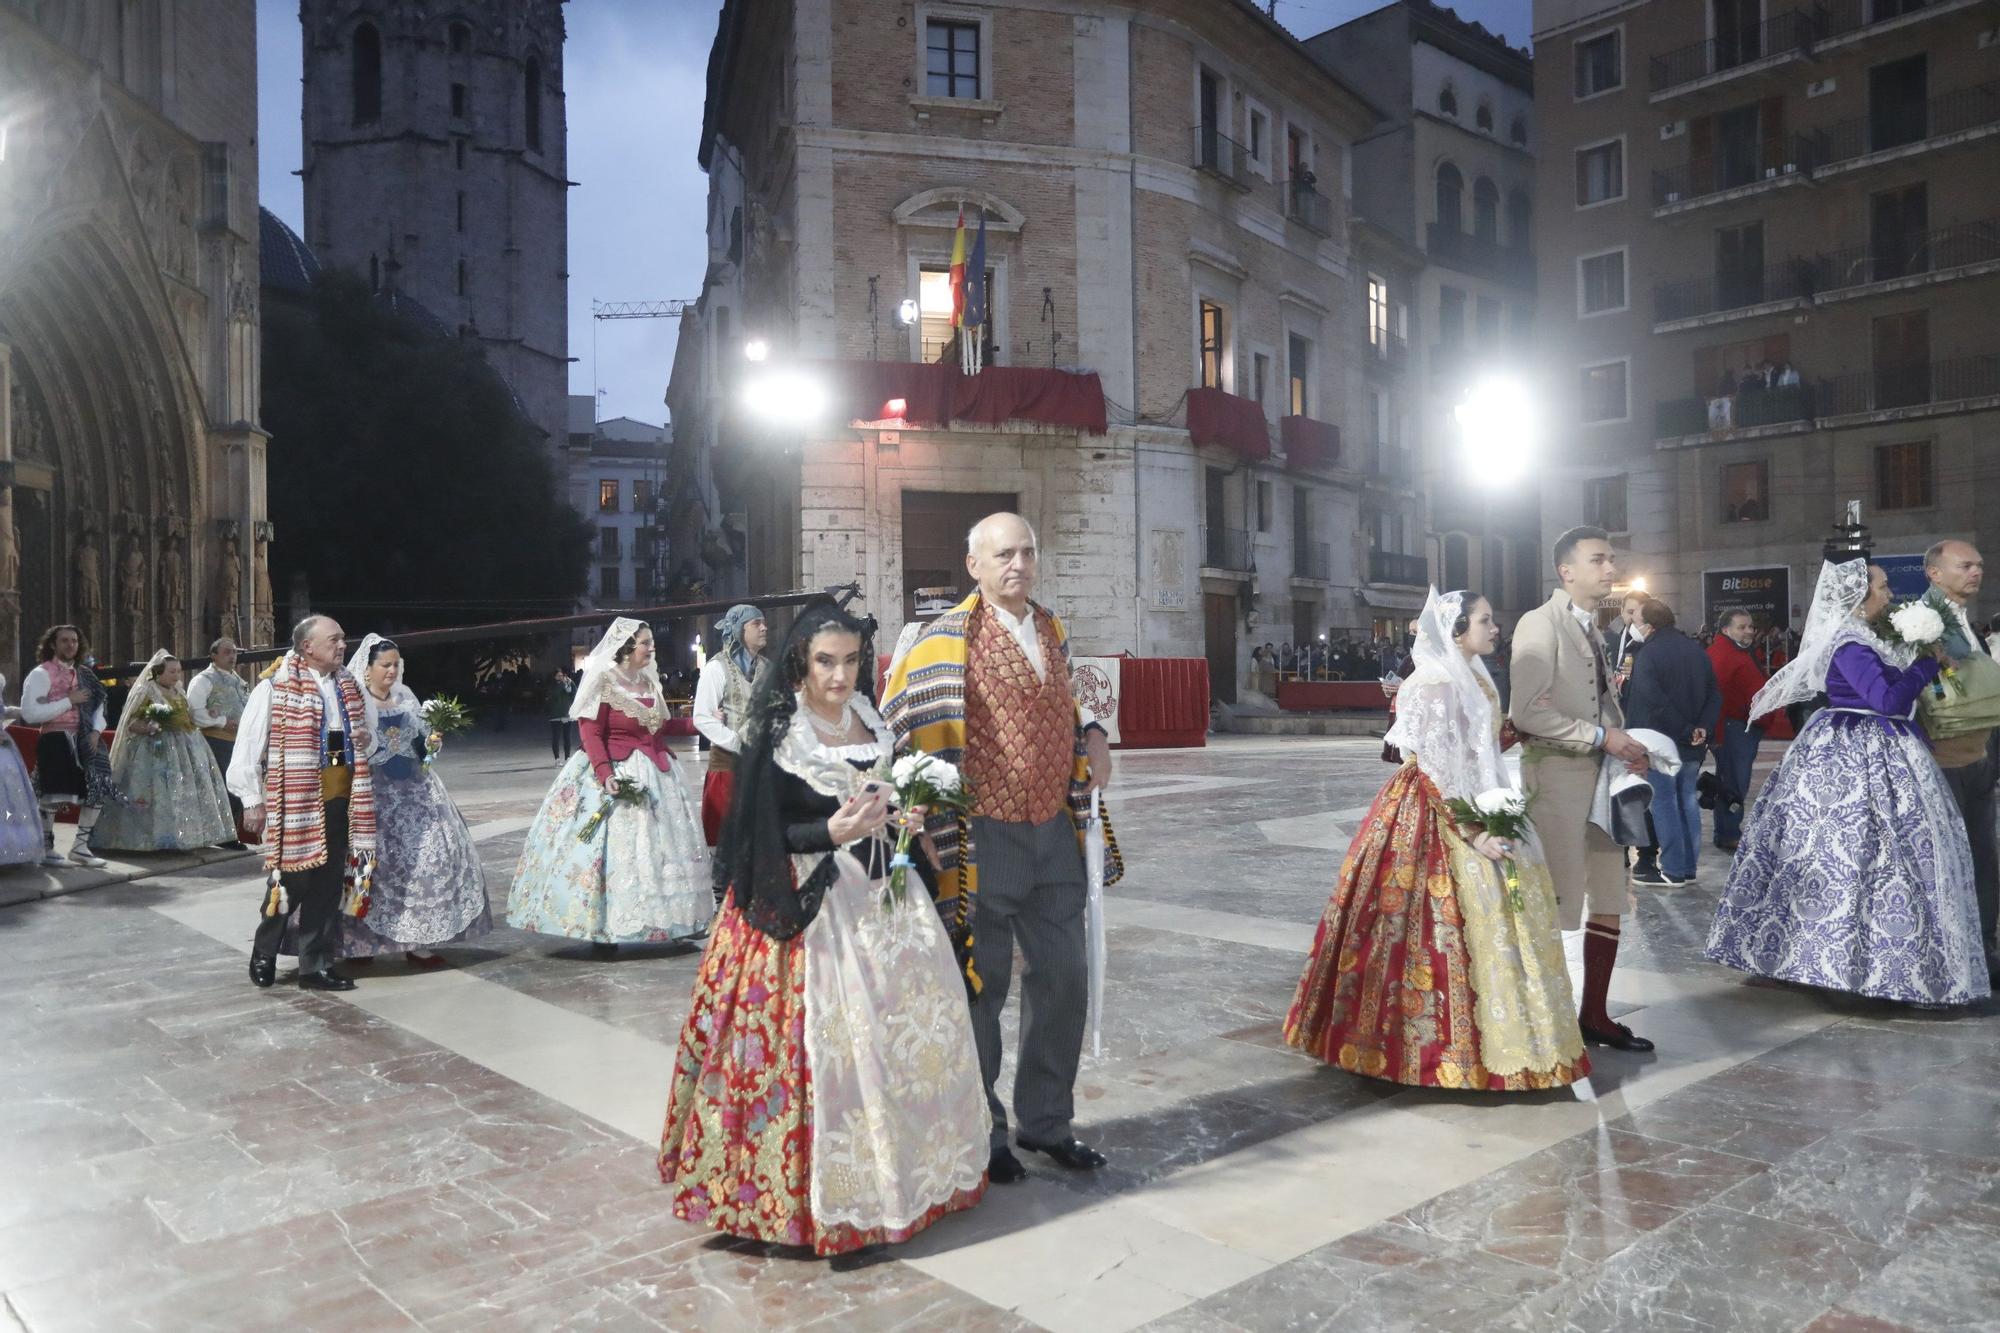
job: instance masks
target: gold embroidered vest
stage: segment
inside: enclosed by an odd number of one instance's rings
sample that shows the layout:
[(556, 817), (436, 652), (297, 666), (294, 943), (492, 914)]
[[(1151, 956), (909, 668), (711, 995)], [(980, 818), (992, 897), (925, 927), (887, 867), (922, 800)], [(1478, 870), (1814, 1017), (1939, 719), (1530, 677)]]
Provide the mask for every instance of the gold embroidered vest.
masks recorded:
[(982, 604), (974, 617), (968, 645), (965, 773), (974, 790), (974, 814), (1009, 822), (1042, 823), (1065, 810), (1074, 760), (1075, 714), (1068, 676), (1061, 659), (1052, 618), (1037, 610), (1038, 645), (1043, 658), (1045, 679), (1039, 679), (1018, 643), (991, 607)]

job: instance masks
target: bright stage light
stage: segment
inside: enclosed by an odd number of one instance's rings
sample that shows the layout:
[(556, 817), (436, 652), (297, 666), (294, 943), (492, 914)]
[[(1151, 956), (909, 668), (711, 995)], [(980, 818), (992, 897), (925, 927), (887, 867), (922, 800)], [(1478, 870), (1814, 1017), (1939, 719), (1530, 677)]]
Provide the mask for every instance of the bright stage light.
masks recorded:
[(744, 354), (746, 359), (754, 363), (761, 363), (768, 359), (770, 351), (770, 345), (766, 339), (759, 337), (753, 337), (744, 344)]
[(825, 384), (819, 379), (802, 371), (779, 369), (759, 376), (744, 385), (743, 402), (751, 413), (764, 420), (779, 424), (803, 425), (824, 415), (829, 405), (829, 395)]
[(1453, 412), (1462, 434), (1465, 460), (1480, 479), (1507, 480), (1521, 475), (1535, 452), (1536, 419), (1533, 404), (1525, 385), (1516, 380), (1495, 376), (1477, 381)]
[(904, 298), (897, 307), (897, 317), (904, 326), (914, 325), (920, 317), (920, 307), (918, 301), (914, 298)]

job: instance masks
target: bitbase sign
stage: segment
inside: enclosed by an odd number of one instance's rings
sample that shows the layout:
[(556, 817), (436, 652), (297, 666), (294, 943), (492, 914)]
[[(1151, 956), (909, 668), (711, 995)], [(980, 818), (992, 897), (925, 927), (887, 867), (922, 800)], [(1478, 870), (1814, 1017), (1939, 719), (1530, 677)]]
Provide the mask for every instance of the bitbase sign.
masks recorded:
[(1714, 628), (1724, 611), (1748, 611), (1759, 629), (1774, 625), (1787, 628), (1791, 622), (1791, 583), (1789, 566), (1704, 571), (1703, 581), (1707, 628)]

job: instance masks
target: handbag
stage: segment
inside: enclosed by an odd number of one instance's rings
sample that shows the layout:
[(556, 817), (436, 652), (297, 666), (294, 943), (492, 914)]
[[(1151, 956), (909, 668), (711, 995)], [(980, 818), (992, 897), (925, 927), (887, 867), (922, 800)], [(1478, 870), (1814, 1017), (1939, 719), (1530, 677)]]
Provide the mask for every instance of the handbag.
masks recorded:
[(1919, 718), (1933, 742), (1965, 739), (1968, 750), (1974, 734), (1980, 735), (1979, 748), (1984, 751), (1984, 733), (2000, 728), (2000, 663), (1983, 653), (1976, 652), (1951, 663), (1958, 685), (1942, 682), (1925, 689), (1919, 700)]

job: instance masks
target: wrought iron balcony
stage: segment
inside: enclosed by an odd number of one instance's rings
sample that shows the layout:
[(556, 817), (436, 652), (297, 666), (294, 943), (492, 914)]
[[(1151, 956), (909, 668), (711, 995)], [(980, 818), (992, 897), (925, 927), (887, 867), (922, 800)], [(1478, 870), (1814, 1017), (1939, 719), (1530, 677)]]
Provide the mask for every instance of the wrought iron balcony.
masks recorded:
[(1309, 185), (1296, 181), (1284, 187), (1287, 215), (1305, 227), (1323, 236), (1332, 235), (1332, 214), (1330, 200)]
[(1251, 187), (1248, 151), (1240, 144), (1220, 132), (1219, 127), (1211, 123), (1192, 127), (1194, 166), (1219, 177), (1235, 188), (1247, 192)]
[(1821, 387), (1810, 382), (1793, 385), (1707, 397), (1690, 397), (1656, 402), (1656, 438), (1663, 439), (1812, 421)]
[(2000, 261), (2000, 217), (1934, 229), (1914, 236), (1881, 237), (1867, 245), (1850, 247), (1821, 256), (1818, 261), (1817, 290), (1826, 294), (1878, 283)]
[(1946, 403), (1960, 400), (2000, 396), (2000, 356), (1989, 354), (1952, 359), (1920, 361), (1885, 366), (1835, 376), (1823, 384), (1817, 413), (1821, 418)]
[(1652, 171), (1653, 207), (1664, 208), (1688, 204), (1731, 191), (1766, 183), (1809, 179), (1817, 158), (1818, 145), (1813, 137), (1797, 134), (1774, 141), (1759, 140), (1734, 153), (1715, 153)]
[(1753, 24), (1720, 32), (1715, 37), (1650, 58), (1651, 92), (1657, 95), (1770, 57), (1809, 52), (1821, 29), (1818, 10), (1794, 9)]
[(1782, 260), (1747, 273), (1662, 283), (1654, 288), (1655, 322), (1664, 323), (1752, 307), (1769, 302), (1809, 298), (1814, 294), (1817, 273), (1815, 261), (1803, 259)]
[(1426, 249), (1432, 257), (1453, 266), (1517, 285), (1533, 284), (1535, 275), (1535, 262), (1532, 252), (1524, 248), (1504, 245), (1493, 239), (1466, 232), (1442, 223), (1430, 223), (1427, 228)]
[(1429, 578), (1427, 563), (1424, 557), (1371, 549), (1368, 562), (1369, 582), (1375, 584), (1387, 584), (1423, 588), (1427, 586)]
[(1203, 530), (1203, 567), (1239, 572), (1249, 572), (1253, 567), (1250, 534), (1244, 530), (1220, 526), (1204, 525)]
[(1331, 561), (1330, 544), (1325, 542), (1295, 541), (1293, 547), (1293, 577), (1325, 582), (1331, 580)]
[(1398, 372), (1406, 369), (1409, 353), (1407, 339), (1391, 329), (1371, 327), (1363, 323), (1361, 353), (1366, 365)]
[(1816, 133), (1815, 161), (1818, 170), (1833, 167), (1878, 152), (1973, 130), (2000, 126), (2000, 80), (1959, 89), (1922, 102), (1912, 101), (1873, 108), (1869, 115), (1843, 121)]

